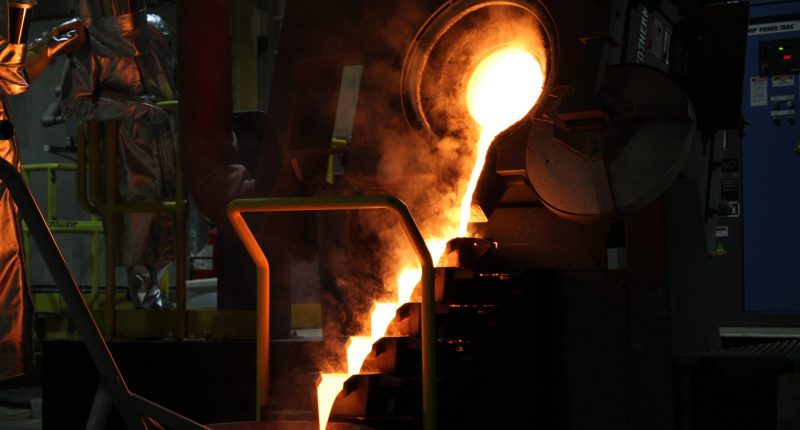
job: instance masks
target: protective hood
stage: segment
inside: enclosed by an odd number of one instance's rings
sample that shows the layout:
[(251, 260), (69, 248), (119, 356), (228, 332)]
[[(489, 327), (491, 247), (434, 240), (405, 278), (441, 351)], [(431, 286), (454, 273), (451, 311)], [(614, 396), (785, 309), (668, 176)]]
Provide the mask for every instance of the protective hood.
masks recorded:
[(78, 16), (87, 28), (93, 52), (101, 57), (124, 57), (141, 55), (147, 48), (147, 13), (144, 7), (134, 11), (117, 15), (104, 13), (108, 9), (102, 6), (103, 0), (80, 0), (78, 8)]
[[(23, 376), (30, 368), (33, 362), (32, 324), (33, 310), (24, 270), (21, 229), (16, 206), (4, 184), (0, 183), (0, 381)], [(9, 1), (0, 0), (0, 94), (15, 94), (25, 91), (28, 87), (27, 75), (24, 68), (28, 25), (30, 21), (30, 8), (34, 5), (29, 2), (22, 4), (17, 0), (13, 11), (9, 14)], [(0, 158), (9, 163), (18, 170), (20, 166), (18, 147), (9, 120), (5, 98), (0, 95), (0, 118), (4, 124), (5, 131), (0, 134)]]
[(35, 0), (0, 0), (0, 93), (11, 95), (21, 93), (27, 90), (29, 82), (24, 66), (25, 61), (27, 37), (32, 8), (35, 4)]
[(160, 15), (152, 14), (147, 14), (147, 22), (149, 26), (151, 37), (155, 37), (154, 42), (155, 45), (162, 46), (168, 48), (172, 54), (176, 49), (176, 43), (173, 30)]

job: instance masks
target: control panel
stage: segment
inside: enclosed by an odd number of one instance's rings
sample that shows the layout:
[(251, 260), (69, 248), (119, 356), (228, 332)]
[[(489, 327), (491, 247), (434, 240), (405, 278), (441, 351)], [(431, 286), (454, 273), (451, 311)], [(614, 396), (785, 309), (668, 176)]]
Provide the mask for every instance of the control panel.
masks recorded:
[(741, 241), (733, 247), (741, 249), (744, 308), (746, 312), (800, 313), (800, 279), (797, 269), (800, 258), (800, 130), (797, 105), (800, 99), (800, 1), (766, 7), (751, 7), (751, 18), (747, 46), (742, 112), (743, 122), (741, 144), (723, 151), (720, 169), (721, 201), (718, 212), (721, 237), (717, 239), (723, 249), (733, 241)]
[(766, 40), (759, 42), (759, 50), (760, 54), (759, 63), (759, 68), (761, 75), (765, 76), (795, 74), (800, 72), (800, 39), (794, 38), (790, 39)]

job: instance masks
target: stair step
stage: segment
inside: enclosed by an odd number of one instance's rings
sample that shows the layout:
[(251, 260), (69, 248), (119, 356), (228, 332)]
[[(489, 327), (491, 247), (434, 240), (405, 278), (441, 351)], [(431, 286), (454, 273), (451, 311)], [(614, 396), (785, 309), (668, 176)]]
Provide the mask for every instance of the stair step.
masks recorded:
[[(499, 324), (496, 320), (499, 309), (496, 305), (452, 305), (436, 304), (436, 335), (439, 342), (468, 341), (483, 337)], [(411, 302), (403, 305), (397, 310), (395, 317), (390, 323), (385, 334), (390, 337), (398, 337), (402, 336), (421, 337), (421, 302)]]
[[(482, 274), (465, 268), (449, 267), (439, 267), (434, 270), (435, 294), (435, 302), (450, 305), (463, 305), (496, 303), (502, 296), (505, 275), (494, 275)], [(416, 287), (411, 297), (411, 301), (421, 301), (421, 282)]]
[(410, 380), (383, 373), (353, 375), (346, 380), (343, 388), (334, 402), (331, 413), (331, 420), (357, 417), (362, 418), (388, 418), (404, 420), (411, 420), (420, 415), (421, 409), (421, 394), (419, 380)]
[(463, 237), (461, 238), (454, 238), (449, 241), (445, 252), (446, 266), (470, 268), (482, 268), (487, 266), (487, 260), (490, 260), (492, 253), (497, 250), (497, 243), (487, 239)]
[(399, 336), (406, 336), (421, 337), (420, 317), (421, 309), (421, 303), (417, 302), (408, 302), (399, 307), (394, 318), (387, 328), (386, 335), (394, 337)]
[(372, 350), (365, 360), (363, 365), (361, 371), (365, 373), (389, 373), (397, 376), (410, 377), (419, 376), (421, 373), (421, 340), (416, 337), (383, 337), (373, 344)]

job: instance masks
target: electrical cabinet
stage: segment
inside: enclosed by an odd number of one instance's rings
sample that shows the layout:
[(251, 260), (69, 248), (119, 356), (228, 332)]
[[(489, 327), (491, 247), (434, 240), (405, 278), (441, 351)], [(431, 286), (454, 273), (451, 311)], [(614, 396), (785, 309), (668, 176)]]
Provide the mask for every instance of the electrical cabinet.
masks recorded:
[[(721, 170), (722, 202), (719, 206), (721, 234), (728, 223), (725, 218), (741, 217), (744, 305), (745, 312), (793, 313), (800, 311), (800, 277), (797, 272), (800, 261), (800, 147), (800, 128), (797, 105), (800, 96), (800, 1), (774, 4), (751, 4), (742, 102), (743, 132), (740, 151), (730, 148), (724, 149)], [(725, 240), (719, 238), (723, 249)]]

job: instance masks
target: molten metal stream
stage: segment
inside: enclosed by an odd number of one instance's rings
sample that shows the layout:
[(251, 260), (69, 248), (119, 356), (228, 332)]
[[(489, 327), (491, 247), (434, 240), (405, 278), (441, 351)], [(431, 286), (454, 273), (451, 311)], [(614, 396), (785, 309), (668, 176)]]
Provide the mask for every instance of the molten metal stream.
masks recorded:
[[(475, 69), (468, 83), (466, 101), (470, 114), (482, 129), (475, 153), (474, 167), (463, 191), (460, 207), (442, 209), (459, 211), (459, 222), (442, 229), (444, 238), (431, 238), (426, 241), (434, 262), (439, 261), (450, 238), (467, 236), (472, 204), (472, 197), (485, 163), (486, 154), (492, 142), (497, 135), (524, 117), (536, 102), (541, 94), (544, 78), (542, 67), (531, 54), (521, 48), (506, 48), (488, 55)], [(371, 336), (354, 336), (349, 339), (347, 350), (347, 374), (323, 374), (318, 387), (319, 429), (325, 430), (333, 403), (348, 376), (359, 373), (364, 360), (371, 353), (372, 344), (383, 336), (397, 309), (404, 303), (408, 302), (421, 276), (421, 270), (417, 265), (402, 269), (397, 280), (397, 302), (379, 302), (374, 305), (371, 317)]]
[(331, 374), (325, 374), (323, 373), (317, 387), (318, 401), (319, 426), (320, 430), (325, 430), (334, 400), (343, 387), (344, 383), (350, 375), (341, 373)]

